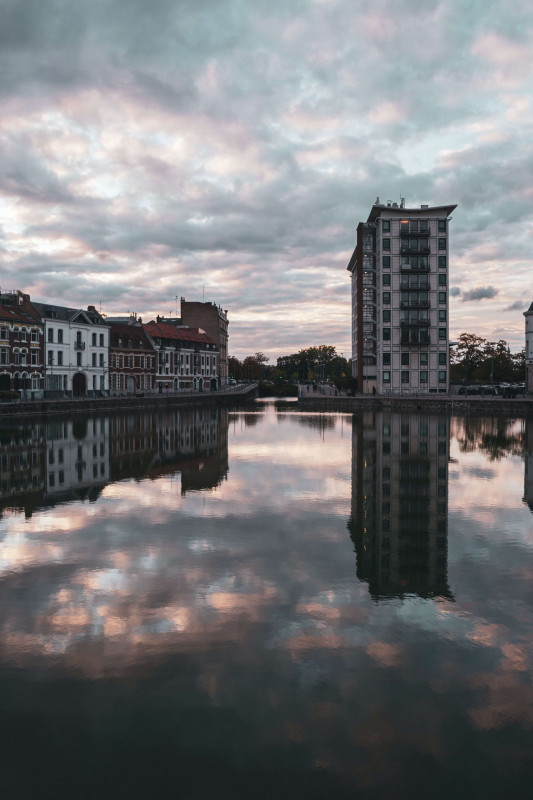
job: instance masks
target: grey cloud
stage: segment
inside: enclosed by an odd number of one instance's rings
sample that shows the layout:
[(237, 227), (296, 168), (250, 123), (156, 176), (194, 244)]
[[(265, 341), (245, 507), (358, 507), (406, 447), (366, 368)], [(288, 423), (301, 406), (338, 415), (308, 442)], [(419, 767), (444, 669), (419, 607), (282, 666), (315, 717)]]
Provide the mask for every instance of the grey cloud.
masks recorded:
[[(189, 295), (204, 284), (225, 307), (245, 312), (268, 307), (267, 328), (272, 334), (287, 301), (303, 327), (276, 326), (275, 338), (284, 353), (296, 342), (306, 347), (316, 335), (307, 310), (322, 298), (324, 313), (334, 307), (333, 342), (350, 340), (350, 291), (345, 266), (355, 242), (357, 222), (366, 218), (373, 199), (406, 197), (407, 205), (459, 203), (451, 228), (451, 264), (458, 256), (462, 275), (502, 292), (501, 278), (480, 269), (504, 262), (526, 281), (529, 247), (524, 231), (530, 215), (528, 176), (533, 166), (533, 148), (523, 133), (525, 124), (505, 124), (505, 113), (495, 122), (494, 107), (506, 102), (497, 81), (490, 87), (490, 63), (476, 52), (478, 37), (494, 33), (520, 45), (531, 24), (531, 10), (518, 3), (509, 8), (497, 0), (480, 13), (474, 3), (404, 0), (400, 16), (395, 0), (380, 0), (357, 11), (345, 0), (324, 4), (292, 0), (244, 4), (239, 0), (161, 0), (148, 5), (142, 0), (100, 0), (86, 5), (75, 0), (0, 1), (3, 23), (0, 35), (0, 93), (3, 98), (0, 194), (22, 213), (16, 240), (8, 225), (0, 233), (0, 246), (6, 255), (4, 269), (10, 280), (39, 286), (39, 291), (84, 306), (87, 291), (94, 297), (94, 276), (108, 279), (97, 291), (110, 306), (166, 309), (166, 292)], [(477, 132), (495, 125), (501, 137), (483, 139)], [(248, 345), (237, 324), (231, 330), (238, 347)], [(35, 254), (34, 241), (46, 244)]]
[(499, 292), (499, 290), (492, 286), (485, 287), (480, 287), (466, 291), (462, 294), (462, 302), (482, 300), (483, 299), (490, 299), (495, 297)]
[(522, 310), (527, 310), (528, 302), (522, 300), (518, 300), (511, 304), (503, 310), (507, 311)]
[(460, 295), (461, 293), (461, 289), (458, 287), (451, 287), (449, 291), (450, 296), (456, 297)]

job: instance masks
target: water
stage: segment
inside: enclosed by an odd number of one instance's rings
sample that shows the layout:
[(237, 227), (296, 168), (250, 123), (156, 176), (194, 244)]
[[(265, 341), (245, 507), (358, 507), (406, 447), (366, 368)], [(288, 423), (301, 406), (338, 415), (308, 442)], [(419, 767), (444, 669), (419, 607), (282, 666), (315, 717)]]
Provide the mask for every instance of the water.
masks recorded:
[(533, 605), (533, 422), (421, 415), (299, 413), (294, 403), (263, 402), (240, 412), (193, 410), (10, 425), (0, 430), (1, 503), (0, 538), (0, 745), (4, 795), (19, 798), (193, 798), (210, 796), (277, 798), (530, 797), (533, 772)]

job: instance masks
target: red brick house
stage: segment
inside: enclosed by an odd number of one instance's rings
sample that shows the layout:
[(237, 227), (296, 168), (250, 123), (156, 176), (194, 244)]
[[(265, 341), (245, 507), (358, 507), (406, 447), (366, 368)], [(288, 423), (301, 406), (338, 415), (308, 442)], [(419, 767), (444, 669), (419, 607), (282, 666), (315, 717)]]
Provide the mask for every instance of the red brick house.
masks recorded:
[(148, 393), (154, 390), (156, 363), (156, 355), (152, 343), (147, 335), (143, 325), (133, 318), (131, 322), (117, 322), (108, 317), (106, 321), (110, 326), (110, 346), (109, 350), (110, 390), (110, 395), (125, 394)]
[(0, 391), (17, 391), (23, 399), (30, 399), (42, 395), (44, 388), (44, 327), (40, 315), (30, 301), (30, 296), (18, 291), (0, 293)]

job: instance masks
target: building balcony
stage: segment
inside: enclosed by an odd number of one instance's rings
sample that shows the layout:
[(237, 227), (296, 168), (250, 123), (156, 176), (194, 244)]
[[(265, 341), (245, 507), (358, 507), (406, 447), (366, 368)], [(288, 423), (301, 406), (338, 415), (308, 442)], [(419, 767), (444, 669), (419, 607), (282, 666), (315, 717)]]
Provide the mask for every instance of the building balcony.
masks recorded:
[(85, 350), (86, 344), (85, 346), (85, 342), (79, 341), (75, 341), (74, 344), (74, 349), (77, 351), (81, 351)]
[(400, 325), (403, 329), (403, 327), (427, 327), (431, 324), (429, 319), (419, 319), (417, 320), (400, 320)]
[(400, 254), (405, 255), (411, 254), (414, 255), (427, 255), (431, 252), (429, 246), (414, 246), (411, 244), (401, 243), (400, 248)]
[(409, 230), (409, 226), (403, 227), (401, 224), (400, 229), (400, 235), (403, 237), (407, 237), (412, 238), (421, 237), (428, 238), (430, 235), (430, 230), (428, 226), (425, 230)]
[[(425, 337), (416, 335), (409, 336), (403, 335), (409, 332), (407, 331), (402, 331), (402, 335), (399, 343), (403, 346), (425, 346), (431, 344), (431, 339), (429, 335)], [(417, 334), (419, 333), (418, 329), (412, 333)], [(421, 334), (425, 331), (420, 331)]]
[(430, 308), (430, 301), (425, 301), (419, 300), (417, 301), (400, 301), (400, 309), (421, 308)]
[(430, 269), (429, 264), (422, 266), (420, 265), (414, 266), (410, 264), (400, 264), (400, 273), (429, 273)]

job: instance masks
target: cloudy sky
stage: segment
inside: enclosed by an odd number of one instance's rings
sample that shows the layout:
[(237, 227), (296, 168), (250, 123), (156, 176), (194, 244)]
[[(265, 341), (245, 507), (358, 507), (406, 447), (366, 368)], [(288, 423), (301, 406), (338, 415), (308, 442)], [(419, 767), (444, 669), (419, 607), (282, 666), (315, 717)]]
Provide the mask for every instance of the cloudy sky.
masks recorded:
[(533, 300), (531, 253), (533, 241), (532, 133), (533, 7), (528, 0), (373, 0), (150, 0), (0, 0), (0, 288), (27, 290), (33, 299), (78, 307), (94, 304), (108, 314), (135, 311), (145, 319), (176, 311), (176, 298), (214, 300), (230, 312), (230, 352), (240, 358), (259, 349), (274, 358), (314, 344), (331, 344), (350, 355), (350, 284), (346, 265), (354, 246), (357, 222), (366, 218), (375, 199), (406, 200), (406, 205), (458, 203), (451, 225), (451, 335), (469, 330), (493, 340), (506, 338), (514, 350), (524, 345), (524, 311)]

